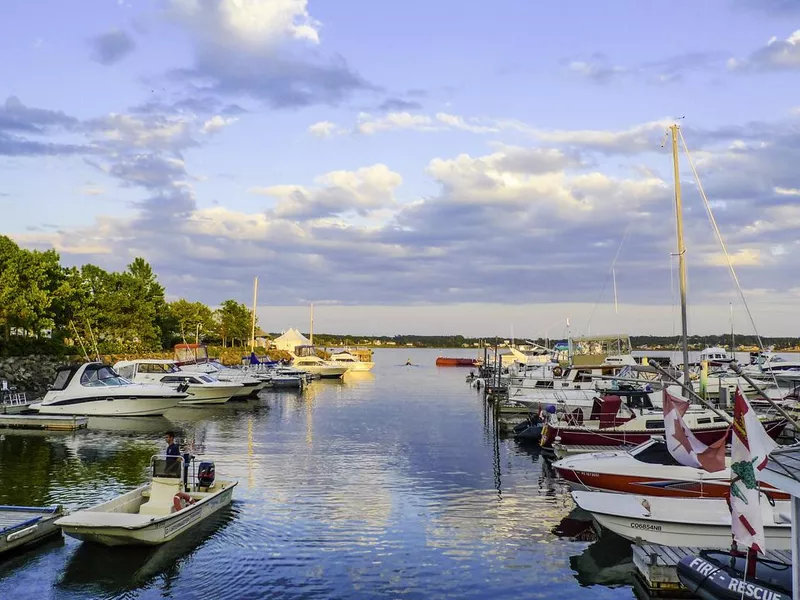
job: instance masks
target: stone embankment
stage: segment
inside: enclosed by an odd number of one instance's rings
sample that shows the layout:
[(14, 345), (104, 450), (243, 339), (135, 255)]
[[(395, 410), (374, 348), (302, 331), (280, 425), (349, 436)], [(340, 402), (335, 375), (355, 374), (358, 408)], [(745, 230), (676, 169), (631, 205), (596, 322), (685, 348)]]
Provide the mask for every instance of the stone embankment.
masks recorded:
[(0, 383), (5, 379), (10, 387), (15, 387), (20, 391), (25, 391), (35, 397), (42, 396), (53, 382), (57, 367), (69, 361), (62, 357), (36, 355), (0, 358)]

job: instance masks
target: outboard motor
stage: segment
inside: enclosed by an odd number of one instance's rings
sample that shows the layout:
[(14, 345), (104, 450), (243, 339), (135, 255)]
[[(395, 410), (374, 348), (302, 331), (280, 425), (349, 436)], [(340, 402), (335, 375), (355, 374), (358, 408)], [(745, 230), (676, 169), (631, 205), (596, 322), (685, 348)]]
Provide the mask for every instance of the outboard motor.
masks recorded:
[(213, 462), (209, 461), (203, 461), (199, 463), (197, 474), (197, 483), (199, 487), (209, 488), (214, 485), (215, 477), (215, 466)]

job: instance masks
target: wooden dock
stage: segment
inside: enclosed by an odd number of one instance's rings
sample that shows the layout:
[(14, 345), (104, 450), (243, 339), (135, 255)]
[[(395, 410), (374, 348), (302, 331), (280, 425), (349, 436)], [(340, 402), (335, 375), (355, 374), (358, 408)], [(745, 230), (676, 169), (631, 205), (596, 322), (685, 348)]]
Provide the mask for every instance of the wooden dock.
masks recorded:
[(0, 428), (61, 431), (71, 431), (88, 428), (88, 417), (82, 416), (36, 415), (6, 415), (0, 415)]
[[(634, 564), (638, 581), (636, 587), (645, 598), (691, 598), (695, 597), (679, 582), (677, 572), (677, 565), (684, 557), (698, 555), (702, 549), (693, 547), (670, 547), (653, 544), (634, 544), (632, 547)], [(784, 563), (791, 564), (791, 553), (787, 551), (767, 551), (767, 558)]]

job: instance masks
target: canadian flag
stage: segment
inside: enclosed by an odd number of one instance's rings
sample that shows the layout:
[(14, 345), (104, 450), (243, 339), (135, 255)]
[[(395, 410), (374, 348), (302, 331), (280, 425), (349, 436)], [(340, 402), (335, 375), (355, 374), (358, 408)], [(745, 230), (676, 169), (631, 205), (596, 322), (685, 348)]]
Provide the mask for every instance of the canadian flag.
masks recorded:
[(740, 388), (737, 388), (735, 398), (733, 432), (731, 447), (731, 471), (730, 504), (732, 519), (732, 528), (734, 541), (755, 551), (765, 553), (765, 540), (759, 500), (758, 478), (759, 472), (767, 465), (769, 454), (778, 446), (769, 436)]
[(663, 408), (666, 440), (668, 451), (681, 465), (704, 469), (710, 472), (725, 470), (725, 444), (727, 436), (727, 432), (718, 440), (709, 446), (699, 441), (686, 424), (683, 417), (689, 406), (689, 401), (672, 395), (664, 388)]

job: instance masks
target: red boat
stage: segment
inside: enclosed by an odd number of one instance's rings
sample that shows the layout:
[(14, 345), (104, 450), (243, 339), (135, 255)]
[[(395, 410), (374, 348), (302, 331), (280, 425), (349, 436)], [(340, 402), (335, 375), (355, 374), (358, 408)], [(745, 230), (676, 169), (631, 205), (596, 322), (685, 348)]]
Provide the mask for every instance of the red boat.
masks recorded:
[[(623, 404), (621, 398), (615, 395), (609, 395), (602, 398), (595, 398), (590, 419), (584, 423), (583, 414), (579, 409), (557, 421), (549, 421), (542, 430), (541, 446), (550, 448), (558, 436), (561, 445), (592, 445), (607, 446), (636, 445), (645, 442), (655, 435), (666, 436), (662, 410), (642, 410), (639, 414)], [(707, 445), (713, 444), (727, 431), (729, 440), (728, 422), (711, 410), (692, 406), (683, 417), (685, 421), (698, 440)], [(784, 418), (762, 419), (762, 424), (769, 435), (774, 439), (780, 435), (787, 423)]]
[[(552, 465), (560, 477), (566, 481), (572, 490), (599, 491), (673, 497), (716, 498), (729, 497), (731, 473), (729, 468), (714, 472), (681, 465), (670, 453), (664, 440), (660, 438), (652, 438), (646, 442), (631, 449), (580, 454), (566, 457)], [(762, 483), (761, 488), (774, 500), (789, 500), (788, 495)]]
[(458, 358), (438, 357), (436, 360), (436, 366), (450, 366), (471, 367), (475, 367), (480, 366), (480, 361), (476, 359), (464, 358)]

